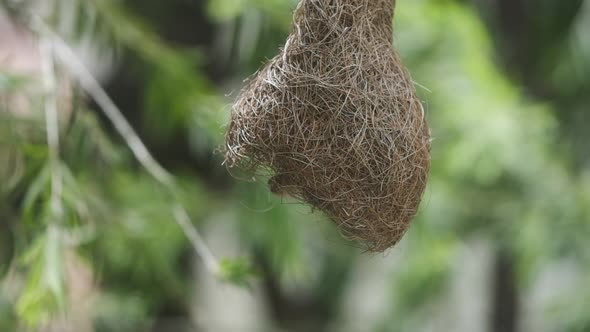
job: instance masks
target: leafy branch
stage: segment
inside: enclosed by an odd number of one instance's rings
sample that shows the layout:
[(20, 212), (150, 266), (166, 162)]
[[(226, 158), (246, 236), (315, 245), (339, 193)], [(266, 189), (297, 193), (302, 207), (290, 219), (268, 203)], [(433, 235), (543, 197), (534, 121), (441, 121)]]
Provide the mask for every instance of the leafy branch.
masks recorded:
[[(125, 141), (135, 157), (148, 173), (164, 187), (173, 197), (177, 197), (178, 190), (172, 175), (165, 170), (154, 158), (131, 126), (124, 117), (121, 111), (110, 98), (99, 83), (76, 55), (69, 45), (45, 23), (39, 16), (34, 16), (32, 23), (32, 27), (41, 37), (52, 45), (56, 56), (72, 78), (77, 81), (82, 89), (92, 97)], [(219, 275), (219, 265), (216, 259), (203, 240), (198, 231), (192, 224), (186, 210), (180, 203), (176, 203), (172, 210), (176, 221), (183, 230), (198, 255), (203, 261), (207, 269), (214, 275)]]

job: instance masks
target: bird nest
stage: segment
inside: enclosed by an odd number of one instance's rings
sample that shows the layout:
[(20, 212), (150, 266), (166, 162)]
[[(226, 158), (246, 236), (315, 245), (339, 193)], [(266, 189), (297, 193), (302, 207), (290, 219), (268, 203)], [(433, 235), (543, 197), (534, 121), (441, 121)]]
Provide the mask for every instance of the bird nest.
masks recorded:
[(416, 213), (426, 185), (430, 163), (430, 132), (421, 103), (417, 97), (414, 85), (393, 47), (392, 26), (395, 0), (301, 0), (295, 12), (292, 32), (280, 54), (275, 57), (248, 82), (234, 104), (226, 136), (225, 159), (227, 166), (254, 172), (262, 168), (271, 171), (269, 186), (272, 192), (292, 196), (323, 212), (335, 222), (345, 237), (364, 243), (369, 251), (383, 251), (398, 242), (405, 232)]

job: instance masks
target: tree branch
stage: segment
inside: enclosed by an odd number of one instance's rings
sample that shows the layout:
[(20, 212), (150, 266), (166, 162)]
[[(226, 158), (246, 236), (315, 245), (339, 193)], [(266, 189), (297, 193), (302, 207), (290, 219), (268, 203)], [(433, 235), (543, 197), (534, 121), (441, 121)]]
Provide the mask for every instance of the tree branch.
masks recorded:
[[(173, 176), (169, 173), (157, 162), (118, 108), (101, 86), (100, 84), (67, 43), (36, 15), (32, 23), (32, 29), (50, 42), (57, 57), (68, 72), (79, 84), (82, 89), (92, 97), (123, 138), (135, 157), (151, 176), (164, 186), (175, 198), (177, 189)], [(181, 204), (176, 203), (172, 209), (175, 220), (191, 243), (197, 254), (203, 261), (206, 267), (212, 274), (217, 275), (219, 271), (219, 265), (217, 260), (209, 249), (190, 219), (188, 212)]]

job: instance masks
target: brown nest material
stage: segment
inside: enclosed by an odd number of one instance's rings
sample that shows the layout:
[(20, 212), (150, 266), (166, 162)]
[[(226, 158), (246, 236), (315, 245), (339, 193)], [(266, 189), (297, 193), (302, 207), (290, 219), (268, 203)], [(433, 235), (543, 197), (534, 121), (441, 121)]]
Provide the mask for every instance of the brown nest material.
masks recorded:
[(253, 171), (262, 166), (274, 175), (268, 183), (272, 192), (292, 196), (327, 214), (339, 227), (345, 237), (366, 243), (368, 250), (380, 252), (397, 243), (405, 232), (416, 213), (426, 185), (430, 162), (430, 134), (422, 105), (417, 97), (414, 85), (393, 47), (392, 24), (395, 0), (301, 0), (294, 14), (293, 29), (282, 51), (251, 79), (235, 102), (227, 132), (225, 156), (227, 166)]

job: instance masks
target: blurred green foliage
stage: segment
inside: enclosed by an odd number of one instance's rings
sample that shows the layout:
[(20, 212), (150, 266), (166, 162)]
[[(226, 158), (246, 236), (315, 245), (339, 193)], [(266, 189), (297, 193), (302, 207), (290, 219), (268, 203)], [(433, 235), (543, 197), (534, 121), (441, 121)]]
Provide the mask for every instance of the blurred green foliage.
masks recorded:
[[(76, 89), (60, 111), (60, 160), (52, 160), (47, 148), (43, 103), (46, 99), (38, 77), (24, 77), (0, 67), (0, 278), (0, 331), (18, 331), (48, 324), (72, 309), (72, 276), (66, 267), (77, 259), (89, 263), (95, 299), (91, 318), (94, 329), (101, 332), (156, 330), (158, 320), (179, 316), (190, 322), (202, 262), (195, 263), (191, 245), (174, 219), (171, 206), (183, 204), (199, 229), (224, 232), (224, 237), (210, 236), (212, 249), (228, 247), (234, 258), (220, 258), (216, 277), (258, 296), (270, 307), (271, 325), (287, 330), (327, 331), (334, 325), (356, 273), (362, 272), (364, 261), (399, 262), (400, 267), (387, 272), (383, 295), (388, 313), (366, 324), (366, 331), (417, 331), (430, 317), (426, 313), (444, 309), (454, 271), (468, 242), (479, 239), (491, 245), (492, 254), (505, 253), (515, 261), (514, 283), (522, 294), (534, 288), (542, 272), (559, 262), (573, 263), (579, 292), (550, 298), (550, 304), (533, 312), (551, 322), (548, 331), (587, 331), (590, 325), (585, 308), (589, 306), (590, 248), (586, 245), (590, 230), (590, 180), (587, 140), (587, 93), (590, 46), (584, 34), (590, 22), (590, 2), (584, 1), (578, 16), (548, 31), (560, 31), (567, 46), (536, 40), (533, 48), (540, 53), (536, 69), (516, 75), (513, 67), (502, 68), (497, 58), (502, 55), (497, 29), (487, 29), (473, 7), (459, 1), (398, 1), (394, 28), (395, 44), (415, 80), (433, 130), (432, 172), (421, 212), (402, 243), (387, 257), (370, 257), (339, 237), (335, 226), (287, 198), (271, 196), (262, 179), (236, 183), (225, 174), (220, 181), (216, 176), (223, 167), (217, 150), (223, 139), (223, 124), (227, 116), (228, 93), (238, 90), (242, 79), (275, 54), (287, 34), (296, 0), (212, 0), (202, 4), (199, 14), (211, 21), (208, 30), (189, 33), (211, 35), (211, 45), (176, 45), (159, 34), (158, 22), (142, 17), (133, 2), (101, 0), (81, 1), (51, 0), (44, 17), (72, 46), (89, 41), (98, 47), (99, 58), (115, 58), (114, 70), (133, 78), (138, 91), (118, 91), (121, 105), (135, 105), (138, 109), (122, 109), (147, 142), (156, 142), (170, 153), (155, 154), (178, 176), (179, 191), (173, 194), (145, 173), (96, 107)], [(24, 22), (37, 9), (26, 2), (1, 1), (2, 7)], [(51, 200), (55, 171), (61, 178), (60, 212), (53, 210)], [(529, 82), (546, 78), (555, 87), (549, 97), (533, 93), (537, 87)], [(220, 66), (231, 68), (219, 77), (213, 73)], [(177, 147), (179, 132), (187, 148)], [(57, 80), (66, 80), (67, 75), (58, 69)]]

